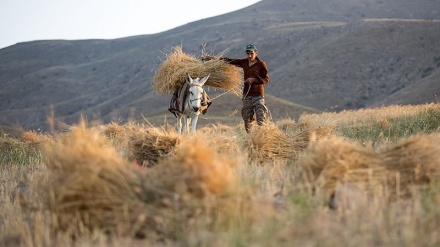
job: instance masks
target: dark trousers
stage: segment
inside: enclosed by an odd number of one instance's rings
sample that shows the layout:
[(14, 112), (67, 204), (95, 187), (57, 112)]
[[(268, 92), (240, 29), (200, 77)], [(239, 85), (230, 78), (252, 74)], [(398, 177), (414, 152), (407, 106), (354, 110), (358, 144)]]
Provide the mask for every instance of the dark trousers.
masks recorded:
[(264, 96), (247, 96), (247, 97), (243, 99), (243, 105), (241, 113), (246, 131), (249, 132), (253, 123), (256, 117), (257, 123), (258, 125), (262, 125), (263, 123), (266, 119), (267, 112), (267, 108), (265, 104)]

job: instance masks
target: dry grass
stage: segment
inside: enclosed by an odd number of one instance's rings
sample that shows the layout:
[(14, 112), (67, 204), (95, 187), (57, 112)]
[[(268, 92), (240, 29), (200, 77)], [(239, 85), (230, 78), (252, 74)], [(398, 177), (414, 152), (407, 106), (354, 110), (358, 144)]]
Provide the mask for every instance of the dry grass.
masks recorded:
[(181, 138), (176, 132), (172, 131), (168, 131), (161, 129), (153, 127), (149, 127), (147, 128), (139, 129), (138, 128), (136, 132), (132, 132), (129, 136), (128, 145), (130, 152), (130, 159), (135, 160), (141, 164), (145, 166), (152, 166), (158, 163), (162, 159), (168, 156), (176, 147), (181, 142)]
[[(313, 129), (314, 128), (304, 125), (302, 125), (297, 128), (291, 129), (287, 128), (287, 124), (283, 123), (279, 125), (269, 122), (261, 126), (254, 126), (250, 133), (244, 141), (244, 149), (248, 150), (252, 162), (263, 163), (271, 162), (275, 160), (293, 160), (297, 158), (298, 154), (307, 148), (311, 135), (319, 136), (320, 137), (328, 135), (331, 133), (331, 129), (326, 127)], [(279, 128), (284, 128), (284, 131)]]
[[(160, 128), (131, 123), (120, 125), (115, 123), (89, 128), (81, 124), (46, 141), (42, 160), (38, 153), (40, 134), (30, 133), (18, 140), (4, 137), (1, 141), (2, 155), (0, 170), (0, 202), (2, 206), (0, 213), (0, 246), (232, 246), (319, 246), (323, 245), (340, 246), (437, 246), (440, 217), (438, 206), (440, 202), (439, 167), (440, 138), (438, 133), (401, 138), (396, 143), (386, 142), (377, 147), (363, 144), (358, 140), (340, 136), (332, 130), (338, 127), (324, 116), (325, 120), (295, 122), (290, 119), (253, 128), (250, 134), (245, 133), (242, 124), (235, 126), (214, 125), (203, 128), (195, 135), (178, 136), (166, 126)], [(138, 143), (137, 155), (157, 164), (150, 167), (133, 165), (134, 143)], [(385, 114), (382, 108), (377, 113)]]
[(329, 200), (334, 194), (338, 184), (354, 184), (364, 189), (381, 189), (376, 187), (378, 185), (386, 186), (386, 178), (385, 169), (380, 167), (381, 160), (372, 149), (362, 146), (357, 143), (337, 137), (332, 137), (311, 141), (306, 154), (301, 157), (299, 163), (303, 169), (303, 174), (301, 177), (307, 182), (311, 182), (315, 189), (324, 191)]
[(388, 147), (383, 148), (384, 150), (380, 151), (379, 156), (382, 166), (390, 171), (390, 180), (391, 188), (396, 190), (397, 195), (407, 196), (411, 195), (411, 190), (414, 185), (426, 185), (432, 182), (438, 181), (440, 177), (440, 135), (436, 133), (436, 134), (417, 136), (400, 140), (399, 142)]
[(233, 169), (241, 159), (232, 159), (227, 156), (223, 156), (216, 151), (211, 142), (207, 142), (201, 137), (196, 136), (179, 146), (174, 155), (159, 163), (160, 168), (150, 171), (160, 177), (160, 187), (174, 192), (181, 191), (186, 191), (198, 197), (204, 197), (210, 194), (215, 194), (220, 195), (227, 192), (232, 189), (236, 182), (236, 178)]
[(215, 59), (208, 61), (202, 61), (194, 56), (189, 54), (184, 53), (181, 47), (174, 47), (174, 49), (161, 64), (155, 73), (153, 83), (153, 88), (155, 92), (163, 95), (171, 93), (178, 89), (185, 80), (185, 74), (188, 73), (193, 77), (204, 77), (209, 74), (211, 75), (205, 85), (225, 90), (228, 90), (240, 96), (241, 92), (240, 86), (242, 85), (243, 79), (242, 74), (239, 69), (219, 59)]
[[(173, 223), (178, 218), (182, 225), (191, 222), (196, 215), (206, 211), (201, 209), (206, 208), (209, 212), (220, 205), (214, 199), (218, 196), (226, 196), (231, 193), (237, 182), (234, 170), (240, 160), (236, 157), (232, 159), (220, 153), (212, 144), (199, 137), (193, 137), (178, 146), (172, 146), (176, 150), (169, 155), (158, 160), (159, 165), (154, 168), (145, 168), (139, 167), (126, 160), (114, 149), (109, 140), (93, 129), (88, 129), (82, 124), (66, 135), (57, 137), (54, 143), (48, 143), (44, 150), (45, 158), (49, 173), (46, 184), (39, 185), (49, 191), (49, 195), (40, 195), (50, 211), (55, 217), (51, 224), (52, 231), (75, 237), (94, 234), (98, 232), (119, 236), (137, 236), (156, 239), (165, 236), (170, 237), (175, 235)], [(158, 129), (146, 128), (142, 139), (155, 139), (154, 144), (161, 146), (157, 139)], [(162, 137), (168, 134), (161, 133)]]
[(390, 119), (414, 116), (422, 112), (430, 110), (440, 110), (440, 103), (430, 103), (432, 104), (414, 105), (404, 105), (406, 106), (397, 105), (375, 108), (370, 108), (355, 110), (347, 110), (340, 112), (328, 112), (320, 114), (312, 114), (302, 115), (300, 118), (299, 123), (314, 123), (320, 125), (336, 125), (340, 126), (353, 125), (357, 125), (374, 121), (379, 122), (386, 125), (387, 118)]
[[(45, 149), (45, 161), (51, 174), (47, 186), (50, 195), (47, 199), (49, 208), (57, 216), (53, 226), (56, 231), (62, 231), (69, 235), (76, 236), (97, 230), (108, 233), (134, 235), (143, 219), (137, 216), (142, 207), (139, 197), (140, 180), (136, 179), (135, 166), (120, 157), (116, 151), (103, 137), (99, 136), (97, 132), (87, 129), (83, 126), (78, 126), (67, 136), (59, 137), (53, 145), (48, 145)], [(120, 228), (121, 222), (126, 222), (123, 224), (125, 229)]]
[(402, 139), (399, 143), (383, 147), (383, 151), (375, 151), (371, 148), (363, 146), (355, 142), (338, 137), (334, 137), (311, 141), (306, 154), (302, 156), (299, 162), (303, 169), (302, 178), (311, 183), (314, 188), (325, 192), (328, 198), (333, 197), (337, 186), (343, 184), (353, 184), (367, 193), (377, 193), (383, 196), (386, 190), (391, 199), (410, 197), (415, 186), (426, 185), (439, 180), (440, 170), (440, 159), (438, 155), (440, 151), (440, 136), (436, 134), (428, 135)]
[(40, 144), (41, 144), (54, 141), (52, 140), (54, 139), (50, 136), (46, 134), (40, 133), (38, 133), (34, 131), (27, 131), (22, 134), (22, 139), (25, 143)]

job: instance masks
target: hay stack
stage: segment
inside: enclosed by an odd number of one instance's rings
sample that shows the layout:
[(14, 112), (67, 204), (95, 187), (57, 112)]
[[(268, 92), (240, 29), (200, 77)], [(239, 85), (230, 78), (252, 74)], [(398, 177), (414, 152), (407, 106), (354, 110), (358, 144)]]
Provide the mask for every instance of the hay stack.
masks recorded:
[(155, 92), (163, 95), (171, 93), (178, 89), (183, 81), (185, 81), (185, 74), (188, 73), (193, 77), (204, 77), (209, 74), (211, 75), (205, 84), (206, 85), (225, 90), (229, 90), (235, 94), (240, 96), (241, 92), (240, 86), (241, 86), (243, 79), (242, 74), (239, 69), (219, 59), (215, 59), (207, 61), (202, 61), (191, 55), (184, 53), (181, 47), (174, 47), (174, 51), (167, 55), (167, 59), (161, 64), (155, 73), (153, 83), (153, 88)]
[(156, 184), (159, 187), (170, 192), (182, 194), (188, 193), (191, 197), (202, 198), (211, 195), (221, 195), (226, 193), (236, 185), (236, 177), (232, 167), (237, 165), (238, 160), (217, 153), (215, 149), (210, 146), (208, 142), (203, 139), (198, 135), (186, 142), (181, 144), (175, 154), (167, 159), (160, 162), (158, 166), (154, 167), (149, 174), (149, 176), (158, 178)]
[(164, 131), (158, 128), (150, 127), (152, 128), (141, 129), (137, 129), (139, 130), (130, 134), (129, 141), (129, 149), (131, 154), (130, 158), (135, 160), (146, 166), (152, 166), (158, 163), (162, 159), (168, 156), (175, 148), (181, 141), (181, 137), (177, 133), (173, 131)]
[(260, 126), (254, 126), (250, 133), (245, 141), (245, 147), (248, 149), (251, 159), (259, 163), (270, 162), (277, 159), (282, 160), (289, 160), (297, 158), (298, 154), (307, 148), (309, 142), (312, 135), (316, 137), (323, 137), (330, 134), (331, 130), (327, 128), (320, 128), (312, 129), (302, 126), (302, 128), (297, 128), (293, 130), (289, 128), (284, 131), (280, 130), (284, 126), (268, 122)]
[(405, 198), (411, 196), (411, 192), (414, 186), (426, 185), (436, 181), (440, 178), (440, 134), (431, 134), (433, 135), (413, 137), (405, 139), (381, 151), (376, 152), (371, 149), (343, 139), (335, 137), (311, 142), (306, 154), (300, 159), (299, 163), (303, 169), (302, 174), (307, 183), (311, 183), (315, 189), (321, 189), (325, 192), (327, 196), (332, 196), (338, 184), (353, 184), (369, 193), (374, 193), (376, 196), (378, 192), (394, 198)]
[(324, 192), (329, 199), (333, 195), (338, 184), (353, 184), (368, 192), (374, 192), (378, 189), (381, 190), (386, 185), (387, 173), (385, 168), (379, 166), (380, 159), (373, 150), (367, 148), (355, 143), (343, 139), (339, 137), (332, 137), (319, 140), (312, 140), (307, 150), (306, 155), (302, 156), (299, 163), (303, 169), (302, 176), (307, 182), (312, 184), (316, 190)]
[(292, 158), (296, 156), (298, 151), (298, 147), (293, 143), (292, 143), (287, 134), (281, 131), (272, 123), (267, 123), (261, 126), (254, 126), (251, 131), (248, 137), (245, 141), (245, 147), (248, 149), (251, 160), (260, 163), (269, 162), (275, 160), (286, 160)]
[(432, 134), (425, 136), (418, 136), (404, 139), (380, 152), (381, 165), (385, 168), (390, 171), (390, 179), (391, 188), (399, 187), (401, 191), (397, 192), (402, 194), (402, 196), (408, 196), (412, 185), (423, 185), (431, 182), (436, 181), (440, 178), (440, 134)]
[(216, 200), (210, 200), (219, 195), (223, 196), (234, 187), (236, 179), (233, 167), (237, 161), (221, 156), (203, 140), (199, 138), (191, 139), (180, 146), (177, 152), (162, 161), (160, 165), (150, 168), (140, 168), (121, 158), (110, 142), (96, 131), (80, 127), (51, 143), (44, 150), (44, 155), (50, 174), (44, 190), (48, 207), (54, 217), (52, 224), (54, 232), (61, 231), (70, 236), (92, 235), (96, 231), (118, 236), (141, 236), (150, 239), (168, 237), (175, 237), (176, 221), (185, 226), (202, 212), (211, 212), (204, 207), (217, 208)]
[(151, 222), (150, 226), (154, 229), (155, 225), (153, 218), (149, 215), (144, 203), (140, 200), (142, 191), (139, 189), (141, 182), (137, 175), (137, 167), (120, 158), (114, 148), (96, 132), (81, 127), (75, 129), (65, 137), (58, 138), (56, 142), (45, 147), (44, 155), (50, 174), (47, 185), (50, 196), (47, 198), (49, 207), (56, 217), (53, 225), (54, 229), (63, 231), (70, 235), (75, 236), (96, 230), (108, 233), (129, 235), (136, 234), (147, 221)]

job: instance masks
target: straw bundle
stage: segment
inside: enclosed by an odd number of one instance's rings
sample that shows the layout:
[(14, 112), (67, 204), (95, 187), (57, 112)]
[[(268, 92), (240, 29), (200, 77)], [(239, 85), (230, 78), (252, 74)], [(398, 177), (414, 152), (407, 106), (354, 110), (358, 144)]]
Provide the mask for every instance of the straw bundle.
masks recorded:
[(124, 127), (116, 123), (112, 122), (108, 124), (103, 126), (104, 128), (103, 132), (106, 137), (116, 139), (121, 139), (123, 138), (126, 131)]
[(172, 131), (164, 131), (157, 128), (152, 127), (145, 129), (140, 129), (136, 132), (132, 133), (129, 139), (129, 149), (131, 154), (131, 158), (138, 161), (146, 166), (152, 166), (158, 163), (162, 159), (170, 154), (181, 141), (179, 135)]
[(162, 161), (158, 166), (151, 170), (150, 176), (159, 178), (156, 185), (171, 192), (178, 192), (181, 194), (186, 192), (197, 198), (203, 198), (209, 195), (222, 195), (230, 190), (236, 182), (236, 178), (232, 168), (237, 165), (237, 160), (224, 156), (220, 155), (210, 146), (208, 142), (197, 135), (187, 142), (183, 143), (176, 151), (175, 155), (169, 157), (169, 159)]
[(381, 151), (375, 152), (371, 149), (336, 137), (317, 141), (312, 141), (307, 150), (307, 154), (302, 157), (299, 162), (303, 169), (303, 177), (317, 188), (321, 188), (330, 196), (333, 194), (338, 184), (354, 184), (369, 193), (384, 192), (384, 188), (388, 189), (388, 193), (392, 198), (399, 197), (406, 197), (411, 196), (411, 190), (413, 186), (424, 185), (438, 180), (440, 177), (440, 138), (440, 134), (433, 134), (428, 136), (422, 136), (414, 137), (402, 140), (396, 144)]
[(282, 127), (286, 125), (278, 125), (268, 122), (260, 126), (256, 126), (252, 129), (248, 138), (245, 142), (245, 146), (249, 151), (251, 159), (261, 163), (266, 162), (271, 162), (275, 159), (286, 160), (295, 159), (299, 153), (307, 148), (310, 139), (313, 134), (316, 137), (322, 137), (330, 134), (330, 130), (325, 128), (318, 128), (314, 129), (304, 128), (297, 128), (293, 131), (289, 128), (284, 131), (280, 130), (278, 126)]
[(440, 134), (432, 134), (425, 136), (419, 136), (405, 139), (382, 151), (379, 154), (381, 161), (381, 165), (385, 168), (390, 171), (390, 183), (395, 186), (391, 187), (399, 186), (402, 191), (398, 192), (404, 196), (410, 194), (410, 185), (421, 185), (438, 180), (440, 177)]
[(75, 128), (72, 133), (63, 138), (58, 138), (55, 143), (45, 147), (44, 154), (51, 175), (47, 185), (50, 196), (48, 200), (49, 208), (57, 216), (53, 226), (57, 230), (62, 230), (73, 236), (97, 230), (108, 233), (136, 234), (140, 230), (140, 226), (148, 222), (154, 230), (155, 224), (154, 220), (147, 212), (143, 203), (140, 199), (140, 181), (134, 170), (135, 166), (121, 159), (111, 146), (106, 145), (106, 140), (100, 137), (97, 133), (81, 128)]
[(223, 136), (219, 134), (215, 134), (217, 135), (210, 135), (209, 138), (209, 145), (220, 154), (228, 154), (237, 157), (238, 154), (240, 154), (240, 149), (238, 145), (236, 140), (234, 138)]
[[(46, 197), (49, 208), (55, 217), (52, 226), (55, 231), (62, 231), (73, 237), (90, 234), (96, 231), (125, 236), (138, 236), (151, 238), (168, 237), (173, 237), (176, 221), (186, 226), (192, 220), (203, 212), (211, 212), (208, 208), (216, 208), (221, 204), (214, 203), (221, 199), (211, 201), (218, 195), (225, 196), (227, 192), (235, 186), (236, 178), (233, 169), (237, 161), (220, 155), (206, 142), (199, 137), (192, 139), (180, 146), (174, 154), (166, 159), (160, 161), (160, 165), (146, 169), (139, 168), (121, 158), (113, 147), (108, 145), (109, 141), (97, 132), (83, 128), (74, 128), (72, 132), (47, 146), (44, 150), (45, 159), (49, 169), (50, 175), (46, 186), (50, 196)], [(156, 131), (149, 129), (144, 134)], [(227, 200), (220, 205), (228, 205)]]
[(245, 147), (248, 149), (251, 160), (253, 160), (259, 163), (267, 162), (272, 161), (277, 159), (286, 160), (296, 156), (298, 151), (297, 145), (293, 145), (287, 134), (279, 130), (273, 123), (267, 123), (261, 126), (254, 126), (250, 133), (247, 140), (245, 140)]
[(333, 137), (320, 140), (312, 140), (308, 148), (306, 155), (302, 156), (299, 163), (303, 169), (303, 178), (312, 183), (316, 189), (322, 189), (328, 197), (333, 195), (338, 184), (352, 183), (368, 191), (377, 188), (377, 184), (385, 185), (386, 179), (386, 169), (379, 166), (380, 159), (373, 150), (367, 148), (338, 137)]
[(225, 90), (229, 90), (235, 94), (240, 95), (241, 91), (240, 87), (243, 81), (242, 74), (239, 69), (219, 59), (214, 59), (204, 62), (191, 55), (184, 53), (181, 47), (174, 47), (174, 51), (167, 55), (167, 59), (161, 64), (155, 73), (153, 83), (153, 88), (155, 92), (163, 95), (171, 93), (177, 90), (185, 79), (185, 74), (188, 73), (193, 77), (204, 77), (210, 74), (208, 81), (204, 84), (206, 85)]

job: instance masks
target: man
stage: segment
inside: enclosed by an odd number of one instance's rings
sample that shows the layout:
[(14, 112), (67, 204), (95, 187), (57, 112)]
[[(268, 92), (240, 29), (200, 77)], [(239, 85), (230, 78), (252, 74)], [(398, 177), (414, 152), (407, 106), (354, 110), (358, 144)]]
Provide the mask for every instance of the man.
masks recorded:
[[(251, 44), (248, 44), (245, 49), (246, 53), (246, 58), (242, 59), (235, 59), (223, 57), (221, 59), (231, 64), (242, 68), (244, 73), (244, 83), (241, 114), (244, 122), (245, 129), (249, 134), (249, 132), (254, 121), (254, 114), (255, 112), (257, 124), (261, 126), (266, 119), (267, 111), (264, 98), (264, 85), (269, 83), (269, 76), (266, 63), (258, 58), (258, 51), (255, 45)], [(213, 57), (207, 57), (207, 61)]]

